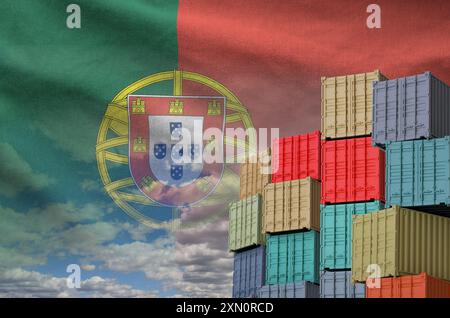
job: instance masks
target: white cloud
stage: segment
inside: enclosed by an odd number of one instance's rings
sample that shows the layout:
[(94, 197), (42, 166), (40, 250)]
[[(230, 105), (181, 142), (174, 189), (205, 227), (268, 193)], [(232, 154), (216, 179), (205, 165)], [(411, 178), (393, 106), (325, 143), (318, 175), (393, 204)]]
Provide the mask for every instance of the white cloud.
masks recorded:
[(16, 150), (8, 143), (0, 143), (0, 194), (10, 197), (13, 197), (24, 190), (39, 191), (55, 182), (55, 181), (43, 173), (39, 173), (33, 170), (28, 162), (18, 154)]
[(95, 222), (97, 223), (85, 224), (78, 224), (62, 232), (56, 237), (52, 238), (56, 245), (68, 253), (74, 255), (95, 254), (98, 250), (103, 248), (103, 243), (108, 242), (113, 240), (121, 230), (119, 226), (116, 224), (108, 222)]
[(137, 242), (119, 245), (120, 244), (110, 244), (97, 251), (92, 257), (87, 258), (87, 261), (94, 261), (103, 263), (101, 267), (114, 271), (129, 273), (130, 272), (144, 272), (147, 278), (162, 280), (181, 279), (181, 273), (175, 261), (174, 244), (173, 239), (166, 237), (167, 238), (157, 239), (151, 243)]
[(152, 232), (154, 229), (140, 223), (136, 224), (127, 223), (123, 223), (122, 228), (129, 233), (130, 236), (133, 240), (138, 241), (146, 241), (146, 235)]
[(85, 271), (94, 271), (96, 269), (96, 265), (92, 264), (83, 264), (82, 266), (81, 264), (81, 269)]
[(215, 223), (205, 224), (200, 227), (181, 231), (177, 233), (176, 239), (167, 237), (156, 240), (150, 243), (140, 242), (135, 242), (127, 244), (110, 244), (97, 252), (91, 257), (87, 258), (85, 262), (100, 262), (102, 268), (114, 271), (127, 273), (132, 272), (143, 272), (147, 278), (161, 281), (163, 286), (166, 290), (177, 289), (177, 295), (188, 297), (230, 297), (232, 286), (232, 255), (226, 251), (227, 229), (227, 221), (223, 220)]
[[(79, 256), (80, 264), (84, 264), (84, 270), (108, 270), (121, 273), (142, 272), (148, 279), (160, 281), (165, 291), (174, 290), (175, 295), (188, 297), (227, 297), (231, 295), (232, 273), (232, 255), (227, 252), (227, 238), (228, 224), (225, 214), (219, 212), (219, 220), (204, 222), (196, 222), (196, 226), (179, 230), (173, 238), (167, 236), (147, 242), (145, 236), (153, 230), (139, 224), (102, 221), (108, 207), (101, 204), (88, 204), (81, 207), (69, 202), (62, 204), (51, 204), (45, 207), (31, 209), (25, 212), (19, 212), (0, 206), (0, 260), (0, 267), (8, 269), (25, 266), (46, 264), (48, 255), (64, 257), (69, 256)], [(112, 243), (119, 233), (128, 232), (134, 242), (121, 244)], [(72, 296), (68, 291), (64, 290), (56, 296)], [(203, 212), (198, 212), (195, 217), (201, 219)], [(47, 279), (47, 285), (54, 280)], [(7, 291), (3, 285), (3, 295)], [(102, 282), (105, 286), (111, 282)], [(55, 291), (51, 290), (51, 295), (55, 295)], [(107, 295), (114, 295), (104, 290)], [(13, 294), (15, 289), (11, 287)]]
[(68, 253), (85, 255), (94, 252), (107, 242), (113, 240), (121, 230), (120, 226), (112, 222), (103, 222), (99, 221), (104, 215), (107, 208), (101, 204), (86, 204), (81, 207), (70, 202), (62, 204), (51, 204), (41, 208), (34, 208), (24, 212), (18, 212), (10, 208), (0, 206), (0, 267), (13, 267), (45, 264), (48, 255), (64, 255)]
[(92, 277), (82, 281), (80, 289), (67, 288), (67, 277), (55, 277), (34, 271), (27, 271), (20, 268), (15, 268), (0, 272), (0, 297), (98, 297), (110, 298), (119, 297), (156, 297), (158, 293), (135, 289), (131, 286), (126, 284), (121, 284), (114, 279), (108, 279), (97, 276)]

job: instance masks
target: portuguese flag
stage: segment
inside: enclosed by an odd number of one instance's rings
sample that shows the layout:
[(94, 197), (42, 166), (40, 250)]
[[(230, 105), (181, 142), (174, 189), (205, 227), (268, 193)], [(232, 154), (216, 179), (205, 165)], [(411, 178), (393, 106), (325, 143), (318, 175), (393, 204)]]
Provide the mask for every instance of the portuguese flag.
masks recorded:
[[(1, 171), (0, 192), (3, 201), (26, 208), (52, 201), (70, 200), (75, 197), (91, 200), (99, 197), (86, 190), (93, 186), (88, 180), (97, 180), (99, 188), (96, 148), (99, 129), (108, 105), (119, 91), (138, 80), (155, 73), (176, 70), (199, 73), (215, 80), (236, 95), (247, 110), (255, 127), (279, 127), (281, 136), (299, 134), (318, 129), (320, 121), (320, 77), (371, 71), (379, 69), (390, 78), (423, 72), (429, 70), (446, 82), (450, 82), (449, 2), (445, 0), (419, 1), (381, 0), (377, 2), (381, 9), (381, 28), (369, 28), (367, 6), (373, 1), (341, 1), (196, 0), (172, 1), (114, 0), (102, 1), (76, 0), (80, 10), (80, 28), (69, 28), (66, 23), (71, 13), (68, 7), (73, 1), (48, 0), (44, 1), (3, 0), (0, 5), (0, 113)], [(173, 82), (166, 81), (147, 87), (146, 94), (173, 95)], [(199, 94), (195, 84), (185, 83), (182, 94)], [(18, 157), (27, 163), (18, 166)]]
[[(143, 296), (147, 294), (129, 288), (146, 288), (160, 296), (188, 295), (206, 297), (230, 295), (232, 280), (232, 255), (228, 253), (228, 202), (238, 199), (239, 176), (227, 168), (219, 185), (200, 209), (181, 211), (156, 205), (143, 195), (133, 183), (128, 165), (128, 126), (126, 108), (127, 91), (145, 95), (210, 95), (211, 90), (198, 82), (198, 74), (212, 80), (215, 88), (228, 93), (226, 124), (280, 129), (280, 136), (296, 135), (316, 130), (320, 128), (321, 77), (380, 71), (389, 78), (430, 72), (450, 84), (450, 0), (440, 0), (179, 0), (0, 0), (0, 295), (16, 295), (12, 289), (26, 289), (20, 295), (35, 296), (41, 288), (45, 297), (76, 292), (68, 289), (57, 290), (51, 295), (48, 289), (66, 285), (66, 265), (93, 261), (83, 267), (83, 281), (90, 279), (87, 290), (93, 284), (107, 284), (105, 289), (91, 295)], [(192, 217), (185, 231), (180, 230), (173, 236), (167, 229), (181, 219), (180, 214)], [(372, 19), (368, 6), (374, 2), (379, 6), (379, 28), (370, 28)], [(130, 84), (146, 82), (149, 78), (158, 80), (140, 89)], [(142, 187), (151, 189), (151, 180), (142, 177)], [(121, 293), (111, 294), (110, 282)], [(37, 281), (36, 285), (23, 281), (23, 277)], [(114, 285), (110, 277), (126, 285)], [(191, 80), (183, 81), (183, 76), (190, 74)], [(45, 276), (50, 283), (41, 285)], [(5, 274), (4, 268), (14, 268)], [(136, 100), (136, 108), (143, 106)]]

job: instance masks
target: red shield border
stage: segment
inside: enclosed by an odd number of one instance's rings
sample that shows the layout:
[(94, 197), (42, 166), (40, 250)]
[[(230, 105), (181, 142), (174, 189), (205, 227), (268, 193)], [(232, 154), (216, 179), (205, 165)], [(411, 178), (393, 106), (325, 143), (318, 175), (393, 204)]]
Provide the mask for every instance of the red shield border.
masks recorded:
[[(129, 166), (131, 175), (136, 185), (142, 193), (150, 199), (162, 205), (173, 207), (187, 206), (197, 203), (212, 193), (222, 176), (224, 167), (224, 155), (221, 162), (209, 163), (203, 163), (203, 169), (201, 175), (195, 182), (180, 188), (166, 185), (160, 182), (155, 176), (150, 166), (150, 137), (149, 116), (156, 116), (180, 116), (203, 116), (203, 130), (213, 127), (221, 129), (222, 137), (217, 146), (222, 148), (222, 155), (225, 150), (223, 137), (225, 126), (226, 97), (220, 96), (172, 96), (150, 95), (128, 95), (129, 136)], [(203, 140), (203, 149), (209, 141)]]

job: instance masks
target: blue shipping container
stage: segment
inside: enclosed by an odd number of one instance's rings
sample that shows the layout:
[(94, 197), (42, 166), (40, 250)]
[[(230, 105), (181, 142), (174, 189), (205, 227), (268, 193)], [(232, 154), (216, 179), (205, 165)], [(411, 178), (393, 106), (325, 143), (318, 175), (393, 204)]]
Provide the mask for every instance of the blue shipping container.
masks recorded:
[(256, 297), (258, 289), (264, 284), (265, 264), (265, 250), (263, 245), (262, 246), (241, 252), (236, 252), (234, 256), (233, 288), (233, 298), (243, 298)]
[(436, 139), (395, 142), (386, 143), (386, 205), (399, 205), (405, 207), (422, 207), (443, 205), (444, 207), (450, 205), (450, 137)]
[(310, 231), (306, 232), (301, 232), (285, 234), (272, 235), (268, 235), (267, 246), (266, 271), (266, 285), (293, 283), (295, 282), (308, 281), (314, 283), (319, 283), (319, 233), (315, 231)]
[(379, 201), (373, 201), (371, 202), (329, 205), (321, 205), (321, 211), (320, 220), (321, 224), (320, 229), (320, 270), (329, 269), (351, 269), (352, 253), (352, 215), (364, 214), (377, 211), (384, 208), (384, 204)]
[(387, 141), (398, 141), (411, 140), (423, 138), (442, 137), (450, 135), (450, 87), (438, 79), (429, 72), (420, 74), (391, 80), (375, 82), (373, 84), (373, 136), (372, 140), (374, 144), (383, 146)]
[(258, 298), (319, 298), (319, 286), (315, 284), (308, 282), (304, 281), (299, 283), (281, 284), (275, 285), (268, 285), (262, 286), (259, 290), (258, 294)]
[(363, 283), (352, 284), (352, 275), (351, 271), (322, 271), (320, 281), (320, 298), (365, 298), (365, 284)]

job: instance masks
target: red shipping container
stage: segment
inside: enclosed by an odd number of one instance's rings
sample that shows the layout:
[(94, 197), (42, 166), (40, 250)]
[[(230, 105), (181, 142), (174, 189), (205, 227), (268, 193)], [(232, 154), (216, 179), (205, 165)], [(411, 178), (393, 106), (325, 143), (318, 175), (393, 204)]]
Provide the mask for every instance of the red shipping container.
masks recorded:
[(450, 281), (435, 278), (430, 276), (425, 273), (422, 273), (418, 275), (412, 275), (397, 277), (381, 278), (381, 288), (370, 288), (366, 285), (366, 298), (450, 298)]
[(322, 163), (321, 204), (327, 204), (357, 202), (376, 200), (385, 201), (385, 152), (379, 148), (372, 146), (370, 137), (357, 138), (322, 141)]
[(321, 159), (321, 138), (320, 131), (316, 131), (302, 135), (280, 138), (274, 139), (272, 147), (272, 183), (303, 179), (309, 177), (320, 181), (321, 177), (320, 161)]

